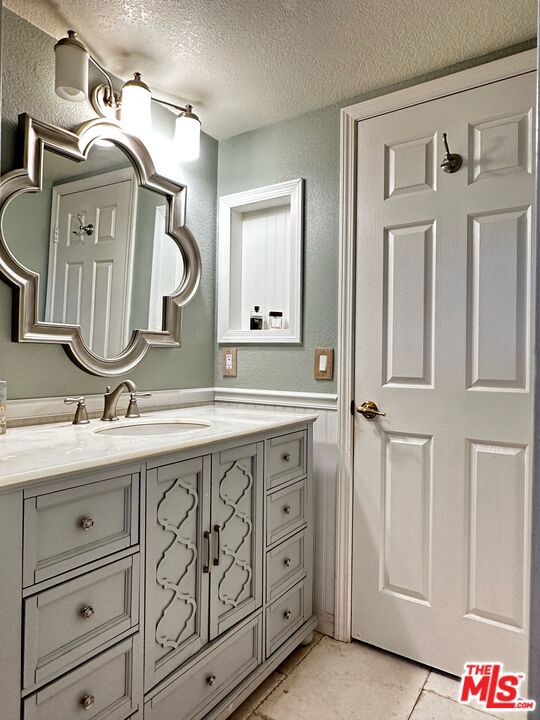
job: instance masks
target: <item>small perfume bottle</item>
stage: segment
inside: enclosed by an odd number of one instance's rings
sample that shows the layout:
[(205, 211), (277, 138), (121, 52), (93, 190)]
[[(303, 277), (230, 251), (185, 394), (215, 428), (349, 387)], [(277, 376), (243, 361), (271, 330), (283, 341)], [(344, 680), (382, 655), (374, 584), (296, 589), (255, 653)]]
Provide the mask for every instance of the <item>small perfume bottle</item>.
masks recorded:
[(272, 329), (282, 329), (283, 325), (283, 313), (280, 311), (269, 311), (269, 327)]
[(250, 330), (263, 330), (263, 318), (260, 312), (260, 306), (255, 305), (253, 310), (250, 315)]

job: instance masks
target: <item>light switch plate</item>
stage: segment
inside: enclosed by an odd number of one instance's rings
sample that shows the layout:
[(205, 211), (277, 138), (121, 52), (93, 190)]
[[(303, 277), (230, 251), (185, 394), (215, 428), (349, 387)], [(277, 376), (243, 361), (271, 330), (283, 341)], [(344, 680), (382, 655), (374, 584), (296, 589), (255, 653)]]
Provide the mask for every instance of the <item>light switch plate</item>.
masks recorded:
[(317, 348), (315, 351), (314, 376), (316, 380), (333, 380), (334, 351), (333, 348)]
[(224, 348), (222, 357), (223, 359), (223, 377), (237, 377), (237, 348)]

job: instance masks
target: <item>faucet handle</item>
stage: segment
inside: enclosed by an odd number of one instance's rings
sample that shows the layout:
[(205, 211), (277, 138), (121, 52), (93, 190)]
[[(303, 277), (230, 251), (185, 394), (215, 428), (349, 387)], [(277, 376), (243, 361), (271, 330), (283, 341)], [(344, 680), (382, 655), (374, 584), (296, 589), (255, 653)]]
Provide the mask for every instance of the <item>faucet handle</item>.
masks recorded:
[(77, 404), (77, 406), (72, 424), (76, 425), (83, 424), (88, 424), (89, 422), (86, 405), (86, 400), (84, 396), (80, 396), (76, 397), (67, 397), (63, 400), (65, 404)]
[(128, 407), (125, 418), (136, 418), (140, 417), (140, 412), (138, 407), (137, 398), (147, 398), (152, 396), (152, 394), (147, 392), (140, 392), (136, 391), (130, 393), (130, 399)]

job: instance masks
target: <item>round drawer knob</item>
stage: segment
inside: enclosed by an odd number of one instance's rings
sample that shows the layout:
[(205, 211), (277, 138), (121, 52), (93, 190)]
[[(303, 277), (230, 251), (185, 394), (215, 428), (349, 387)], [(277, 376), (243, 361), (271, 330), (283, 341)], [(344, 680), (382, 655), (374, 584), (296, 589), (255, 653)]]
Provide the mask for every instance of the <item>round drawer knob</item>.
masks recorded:
[(87, 620), (94, 616), (95, 612), (94, 608), (91, 606), (85, 606), (81, 611), (81, 617), (85, 620)]
[(291, 565), (292, 560), (289, 557), (284, 559), (284, 564), (286, 567), (290, 567)]
[(291, 513), (291, 506), (289, 505), (285, 505), (283, 509), (284, 513), (289, 514)]
[(286, 462), (290, 462), (291, 458), (291, 454), (290, 453), (286, 453), (282, 455), (282, 459)]
[(95, 697), (91, 695), (86, 695), (81, 698), (81, 703), (82, 707), (86, 710), (90, 709), (95, 703)]
[(207, 678), (207, 683), (209, 686), (213, 686), (215, 684), (216, 680), (216, 676), (213, 674)]
[(94, 525), (94, 521), (92, 518), (88, 517), (84, 517), (81, 521), (80, 525), (83, 530), (86, 531), (90, 530)]
[(292, 614), (293, 613), (289, 610), (286, 610), (283, 614), (284, 618), (287, 620), (289, 620), (291, 618)]

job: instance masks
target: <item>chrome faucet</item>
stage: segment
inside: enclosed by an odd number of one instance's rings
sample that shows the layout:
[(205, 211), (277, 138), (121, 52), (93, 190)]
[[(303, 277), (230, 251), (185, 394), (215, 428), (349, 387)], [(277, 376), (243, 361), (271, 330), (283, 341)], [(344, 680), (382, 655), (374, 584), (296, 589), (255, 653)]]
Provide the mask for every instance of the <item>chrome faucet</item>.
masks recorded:
[(102, 421), (114, 421), (119, 419), (117, 415), (117, 407), (118, 399), (125, 389), (134, 396), (137, 392), (137, 388), (134, 382), (128, 379), (119, 383), (115, 389), (111, 389), (111, 386), (107, 386), (107, 390), (104, 396), (104, 407), (103, 414), (101, 418)]

